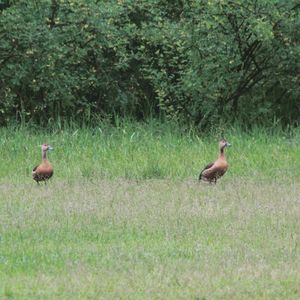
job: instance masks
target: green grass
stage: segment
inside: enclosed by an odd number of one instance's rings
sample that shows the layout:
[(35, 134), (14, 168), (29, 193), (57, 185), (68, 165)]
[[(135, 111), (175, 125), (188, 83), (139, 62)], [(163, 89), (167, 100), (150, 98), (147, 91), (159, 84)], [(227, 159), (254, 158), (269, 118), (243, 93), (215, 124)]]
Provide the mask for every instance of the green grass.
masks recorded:
[[(126, 122), (115, 128), (102, 124), (93, 129), (74, 129), (70, 128), (45, 131), (36, 131), (32, 129), (0, 129), (0, 153), (1, 157), (0, 182), (31, 182), (31, 170), (41, 160), (40, 145), (45, 142), (50, 143), (56, 149), (50, 153), (49, 158), (55, 169), (55, 180), (102, 179), (114, 179), (118, 178), (137, 179), (164, 178), (197, 178), (202, 167), (216, 158), (218, 153), (218, 142), (221, 135), (217, 133), (200, 136), (192, 131), (181, 131), (174, 125), (170, 124), (162, 125), (153, 121), (149, 124), (142, 124)], [(300, 178), (300, 132), (296, 130), (288, 135), (281, 133), (270, 134), (259, 129), (247, 135), (238, 130), (231, 129), (226, 133), (226, 137), (233, 146), (226, 152), (231, 167), (227, 177), (265, 178), (286, 180), (292, 177)]]
[[(227, 152), (230, 169), (216, 186), (197, 182), (196, 178), (202, 166), (216, 157), (218, 132), (205, 136), (198, 136), (192, 131), (181, 131), (172, 125), (160, 125), (154, 122), (146, 125), (125, 123), (114, 129), (104, 124), (94, 129), (80, 129), (50, 130), (46, 133), (29, 129), (0, 129), (0, 299), (260, 299), (300, 299), (300, 184), (300, 136), (297, 130), (288, 134), (280, 132), (267, 133), (260, 129), (248, 134), (232, 129), (225, 134), (233, 146)], [(31, 168), (40, 161), (39, 145), (44, 142), (50, 142), (56, 149), (48, 156), (55, 169), (54, 177), (47, 186), (37, 186), (31, 178)]]

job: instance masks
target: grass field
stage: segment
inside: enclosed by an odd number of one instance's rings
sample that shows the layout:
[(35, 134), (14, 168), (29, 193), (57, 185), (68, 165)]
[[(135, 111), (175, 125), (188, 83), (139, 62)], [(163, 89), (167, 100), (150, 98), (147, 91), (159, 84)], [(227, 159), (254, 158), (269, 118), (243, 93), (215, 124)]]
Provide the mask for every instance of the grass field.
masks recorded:
[[(102, 125), (94, 129), (78, 129), (50, 130), (46, 133), (29, 129), (0, 129), (0, 299), (228, 299), (300, 299), (300, 134), (296, 131), (288, 134), (280, 132), (269, 133), (260, 129), (248, 134), (232, 129), (225, 135), (233, 145), (226, 153), (231, 168), (216, 186), (196, 182), (201, 167), (216, 157), (218, 132), (207, 136), (198, 136), (193, 131), (183, 132), (169, 125), (125, 123), (116, 128)], [(37, 186), (31, 178), (31, 168), (40, 161), (40, 150), (39, 145), (44, 142), (50, 142), (56, 149), (48, 155), (56, 171), (48, 185)]]

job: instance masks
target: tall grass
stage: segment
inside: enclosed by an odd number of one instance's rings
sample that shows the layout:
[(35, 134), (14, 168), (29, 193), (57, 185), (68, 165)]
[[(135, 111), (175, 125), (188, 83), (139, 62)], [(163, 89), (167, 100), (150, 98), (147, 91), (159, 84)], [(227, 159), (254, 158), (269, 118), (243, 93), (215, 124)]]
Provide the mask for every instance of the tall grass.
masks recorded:
[[(218, 152), (218, 141), (221, 136), (220, 131), (216, 130), (210, 134), (200, 134), (191, 129), (180, 129), (175, 123), (167, 123), (163, 124), (153, 121), (143, 124), (126, 121), (118, 123), (115, 127), (102, 123), (92, 128), (85, 128), (81, 129), (70, 126), (63, 128), (51, 128), (46, 131), (32, 128), (0, 128), (0, 181), (22, 182), (30, 179), (32, 168), (41, 161), (40, 145), (45, 142), (49, 143), (54, 146), (55, 150), (49, 154), (49, 158), (55, 169), (55, 174), (53, 180), (60, 180), (118, 178), (138, 179), (153, 178), (197, 178), (199, 172), (204, 165), (216, 159)], [(300, 132), (297, 130), (287, 133), (276, 131), (271, 133), (261, 129), (255, 129), (250, 134), (236, 128), (231, 128), (225, 132), (226, 138), (231, 142), (232, 146), (227, 152), (227, 157), (230, 164), (230, 170), (226, 176), (232, 177), (281, 178), (285, 180), (289, 178), (300, 178)]]

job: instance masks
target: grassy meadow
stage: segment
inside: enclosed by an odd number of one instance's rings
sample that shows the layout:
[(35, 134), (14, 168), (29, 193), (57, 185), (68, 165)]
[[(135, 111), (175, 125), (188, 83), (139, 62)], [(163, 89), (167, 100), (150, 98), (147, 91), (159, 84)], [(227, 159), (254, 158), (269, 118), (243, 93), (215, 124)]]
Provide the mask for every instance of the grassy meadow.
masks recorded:
[[(0, 129), (0, 299), (237, 299), (300, 299), (300, 131), (285, 132), (257, 129), (248, 134), (234, 127), (224, 134), (233, 146), (225, 151), (231, 168), (216, 186), (198, 182), (197, 178), (202, 166), (216, 158), (221, 130), (201, 136), (192, 130), (181, 130), (173, 124), (160, 124), (153, 121), (147, 124), (124, 122), (114, 128), (104, 123), (92, 129), (62, 128), (43, 130), (7, 128)], [(49, 142), (55, 149), (48, 156), (54, 167), (54, 176), (47, 185), (38, 185), (31, 179), (31, 169), (41, 161), (40, 143)]]

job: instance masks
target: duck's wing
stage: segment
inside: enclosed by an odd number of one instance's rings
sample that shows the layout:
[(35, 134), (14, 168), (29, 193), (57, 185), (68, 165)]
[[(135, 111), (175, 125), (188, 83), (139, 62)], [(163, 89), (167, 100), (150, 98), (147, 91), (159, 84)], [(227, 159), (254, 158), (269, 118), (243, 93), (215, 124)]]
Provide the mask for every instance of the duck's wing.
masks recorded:
[(202, 178), (202, 173), (206, 170), (210, 168), (215, 164), (213, 163), (208, 163), (210, 164), (206, 165), (199, 175), (199, 180), (203, 179)]
[(37, 168), (40, 166), (38, 165), (34, 167), (32, 171), (32, 176), (34, 180), (38, 182), (39, 181), (39, 177), (37, 173)]

